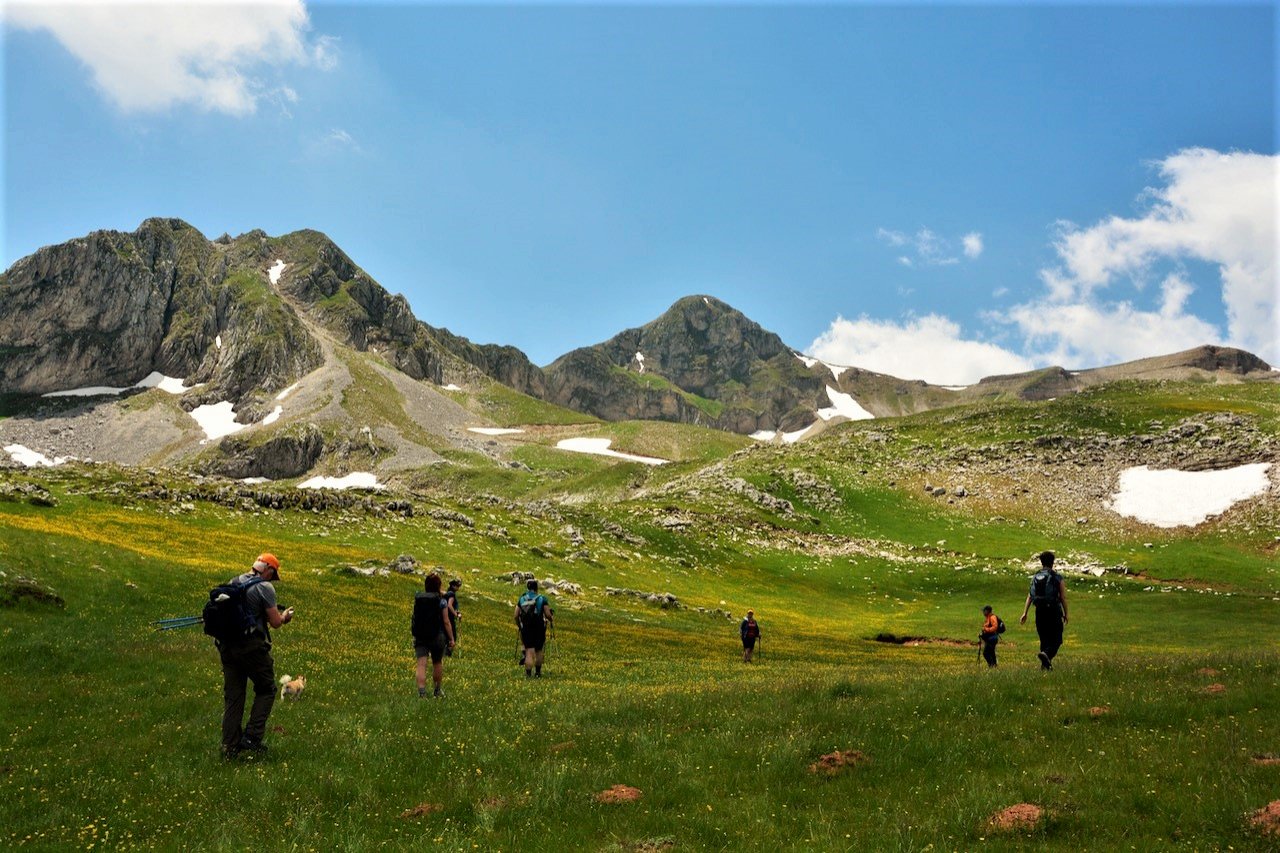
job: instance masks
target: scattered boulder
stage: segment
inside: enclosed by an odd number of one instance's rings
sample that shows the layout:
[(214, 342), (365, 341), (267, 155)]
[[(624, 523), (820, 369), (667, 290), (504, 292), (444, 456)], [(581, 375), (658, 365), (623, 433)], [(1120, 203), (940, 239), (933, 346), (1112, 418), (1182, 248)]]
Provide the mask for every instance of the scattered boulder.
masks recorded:
[(457, 523), (469, 528), (474, 528), (475, 524), (471, 518), (459, 512), (441, 508), (435, 508), (428, 511), (428, 515), (435, 520), (448, 523)]
[(662, 609), (680, 609), (682, 605), (677, 596), (668, 592), (660, 593), (646, 592), (624, 588), (606, 587), (605, 594), (611, 596), (621, 596), (635, 598), (660, 607)]
[(415, 574), (420, 573), (418, 560), (413, 555), (407, 554), (400, 554), (386, 567), (389, 572), (400, 574)]

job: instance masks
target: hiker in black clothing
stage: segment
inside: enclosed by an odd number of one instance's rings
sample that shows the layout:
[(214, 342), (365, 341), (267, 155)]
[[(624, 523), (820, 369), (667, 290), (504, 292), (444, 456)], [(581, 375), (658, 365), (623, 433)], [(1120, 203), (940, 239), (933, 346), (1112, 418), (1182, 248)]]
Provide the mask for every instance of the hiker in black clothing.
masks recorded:
[[(458, 622), (460, 618), (460, 613), (456, 594), (462, 583), (460, 579), (454, 578), (449, 583), (447, 591), (443, 593), (443, 599), (446, 605), (446, 611), (452, 630), (452, 634), (455, 646), (459, 640), (458, 629)], [(455, 648), (451, 646), (446, 651), (446, 655), (451, 657)]]
[[(279, 582), (279, 559), (271, 553), (263, 553), (253, 563), (252, 570), (233, 579), (230, 583), (248, 587), (244, 593), (246, 605), (253, 618), (254, 628), (242, 637), (232, 641), (217, 641), (224, 679), (224, 711), (222, 723), (222, 749), (224, 757), (230, 759), (242, 754), (261, 755), (268, 749), (263, 742), (269, 717), (275, 700), (277, 687), (271, 650), (270, 630), (291, 622), (294, 614), (293, 607), (279, 612), (273, 582)], [(254, 698), (247, 723), (241, 728), (248, 682), (253, 682)]]
[(446, 616), (446, 606), (441, 596), (441, 577), (432, 573), (424, 580), (424, 590), (415, 594), (411, 623), (411, 631), (414, 641), (417, 668), (416, 672), (419, 697), (426, 698), (426, 662), (429, 655), (433, 665), (434, 696), (442, 699), (443, 659), (446, 649), (454, 646), (452, 627)]
[(1038, 655), (1043, 670), (1052, 670), (1052, 661), (1062, 645), (1064, 627), (1068, 621), (1068, 612), (1064, 579), (1053, 568), (1055, 557), (1052, 551), (1044, 551), (1039, 556), (1042, 568), (1032, 578), (1020, 624), (1025, 624), (1029, 609), (1034, 603), (1036, 608), (1035, 621), (1040, 647)]
[(522, 646), (524, 651), (524, 665), (527, 677), (541, 677), (544, 658), (544, 650), (548, 625), (553, 622), (554, 614), (545, 596), (538, 593), (538, 582), (531, 578), (526, 585), (526, 592), (521, 595), (515, 607), (514, 618), (520, 633)]
[(743, 647), (743, 661), (750, 664), (757, 641), (761, 636), (760, 628), (755, 619), (753, 609), (748, 609), (745, 616), (740, 625), (740, 634)]

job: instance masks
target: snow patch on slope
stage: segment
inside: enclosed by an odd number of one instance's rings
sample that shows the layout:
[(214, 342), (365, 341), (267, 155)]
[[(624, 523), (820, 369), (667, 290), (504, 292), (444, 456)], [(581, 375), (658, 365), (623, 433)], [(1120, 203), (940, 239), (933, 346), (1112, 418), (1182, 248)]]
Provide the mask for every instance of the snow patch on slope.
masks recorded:
[(667, 464), (668, 460), (623, 453), (609, 449), (612, 439), (602, 438), (572, 438), (562, 440), (557, 443), (557, 448), (573, 452), (607, 456), (650, 465), (658, 465)]
[(1257, 463), (1216, 471), (1184, 471), (1176, 469), (1154, 470), (1144, 466), (1132, 467), (1121, 472), (1110, 506), (1115, 513), (1159, 527), (1195, 526), (1211, 516), (1224, 512), (1235, 503), (1263, 493), (1269, 488), (1269, 463)]

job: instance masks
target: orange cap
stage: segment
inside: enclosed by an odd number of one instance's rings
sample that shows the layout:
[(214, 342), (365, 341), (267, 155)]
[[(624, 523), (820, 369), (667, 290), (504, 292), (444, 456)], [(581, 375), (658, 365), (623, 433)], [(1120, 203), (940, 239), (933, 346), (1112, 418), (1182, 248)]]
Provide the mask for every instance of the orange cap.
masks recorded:
[(278, 572), (279, 571), (280, 563), (279, 559), (273, 554), (265, 552), (258, 556), (255, 562), (261, 562), (271, 567)]

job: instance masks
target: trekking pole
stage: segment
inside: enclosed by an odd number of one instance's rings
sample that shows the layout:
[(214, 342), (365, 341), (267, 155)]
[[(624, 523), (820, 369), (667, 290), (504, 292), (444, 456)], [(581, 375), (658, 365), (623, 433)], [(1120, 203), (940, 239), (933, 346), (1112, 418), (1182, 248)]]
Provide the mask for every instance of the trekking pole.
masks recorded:
[(184, 617), (184, 618), (169, 620), (164, 620), (154, 623), (157, 631), (164, 631), (195, 626), (203, 623), (203, 617)]

